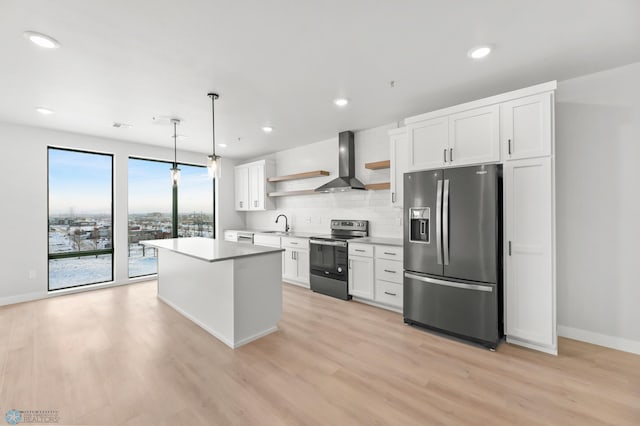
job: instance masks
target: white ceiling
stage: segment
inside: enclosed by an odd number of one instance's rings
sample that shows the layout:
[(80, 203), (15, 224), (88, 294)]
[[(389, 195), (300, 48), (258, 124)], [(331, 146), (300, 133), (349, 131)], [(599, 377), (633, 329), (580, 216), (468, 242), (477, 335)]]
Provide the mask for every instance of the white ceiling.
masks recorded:
[[(640, 0), (460, 0), (456, 1), (410, 0), (384, 1), (358, 0), (289, 1), (155, 0), (1, 0), (0, 5), (0, 120), (172, 147), (171, 126), (154, 124), (153, 116), (175, 116), (185, 119), (179, 131), (190, 138), (178, 141), (180, 148), (202, 152), (211, 151), (211, 107), (207, 92), (214, 90), (222, 96), (216, 103), (217, 141), (230, 144), (218, 154), (245, 158), (329, 138), (346, 129), (357, 130), (396, 121), (404, 117), (554, 79), (559, 80), (640, 61)], [(25, 30), (41, 31), (59, 40), (63, 46), (55, 51), (38, 48), (22, 37)], [(494, 53), (483, 61), (473, 62), (465, 56), (470, 47), (486, 42), (495, 45)], [(333, 98), (346, 95), (352, 103), (342, 110), (332, 105)], [(55, 109), (55, 115), (43, 116), (33, 110), (36, 105)], [(113, 129), (113, 121), (132, 123), (133, 129)], [(276, 130), (266, 136), (260, 128), (268, 123)]]

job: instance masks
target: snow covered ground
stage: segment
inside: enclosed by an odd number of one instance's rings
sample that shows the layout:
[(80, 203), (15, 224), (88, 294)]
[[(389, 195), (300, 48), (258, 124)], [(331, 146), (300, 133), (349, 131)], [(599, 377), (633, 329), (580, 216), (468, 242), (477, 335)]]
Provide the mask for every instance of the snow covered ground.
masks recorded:
[(49, 259), (49, 289), (52, 290), (76, 286), (86, 284), (90, 284), (109, 281), (113, 281), (112, 263), (112, 254), (106, 255), (73, 258), (57, 259)]

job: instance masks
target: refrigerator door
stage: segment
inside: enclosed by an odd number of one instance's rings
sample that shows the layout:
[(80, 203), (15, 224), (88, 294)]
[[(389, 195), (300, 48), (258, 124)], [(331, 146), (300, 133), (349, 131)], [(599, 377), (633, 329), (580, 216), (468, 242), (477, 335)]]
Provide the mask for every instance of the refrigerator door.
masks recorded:
[(461, 280), (446, 280), (439, 277), (432, 277), (405, 271), (404, 278), (403, 310), (405, 322), (433, 328), (439, 331), (480, 342), (490, 347), (495, 347), (499, 339), (498, 308), (497, 286), (493, 284), (483, 284), (466, 282)]
[(499, 223), (500, 211), (499, 204), (500, 190), (498, 182), (500, 169), (498, 165), (483, 165), (461, 168), (445, 169), (443, 173), (443, 228), (442, 232), (443, 242), (444, 277), (490, 283), (497, 283), (499, 247)]
[(404, 238), (404, 269), (419, 272), (437, 275), (442, 275), (443, 269), (441, 238), (441, 226), (439, 226), (441, 218), (442, 176), (442, 170), (407, 173), (404, 176)]

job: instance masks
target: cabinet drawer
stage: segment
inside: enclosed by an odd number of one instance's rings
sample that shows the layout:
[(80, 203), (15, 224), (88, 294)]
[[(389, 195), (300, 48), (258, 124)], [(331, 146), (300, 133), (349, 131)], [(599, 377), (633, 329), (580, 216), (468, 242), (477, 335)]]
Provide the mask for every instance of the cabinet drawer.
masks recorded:
[(309, 250), (309, 239), (304, 238), (286, 237), (282, 237), (281, 242), (283, 248), (287, 248), (302, 249)]
[(390, 260), (403, 261), (403, 248), (394, 246), (378, 246), (376, 252), (376, 259), (386, 259)]
[(374, 253), (374, 245), (358, 244), (351, 244), (351, 242), (348, 246), (348, 251), (349, 255), (361, 256), (366, 257), (373, 257)]
[(400, 308), (402, 308), (403, 304), (403, 285), (380, 280), (376, 280), (375, 287), (375, 301), (386, 304)]
[(403, 281), (402, 276), (403, 270), (403, 266), (402, 262), (397, 261), (393, 261), (385, 259), (376, 259), (375, 264), (376, 279), (379, 279), (395, 283), (402, 284)]

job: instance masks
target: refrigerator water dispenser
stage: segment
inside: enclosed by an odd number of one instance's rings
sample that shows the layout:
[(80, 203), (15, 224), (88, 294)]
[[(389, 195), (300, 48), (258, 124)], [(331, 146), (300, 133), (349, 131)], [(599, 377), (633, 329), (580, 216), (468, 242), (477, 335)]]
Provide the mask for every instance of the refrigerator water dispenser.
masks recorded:
[(410, 242), (429, 244), (430, 242), (429, 234), (430, 226), (430, 207), (409, 207), (410, 233)]

